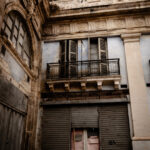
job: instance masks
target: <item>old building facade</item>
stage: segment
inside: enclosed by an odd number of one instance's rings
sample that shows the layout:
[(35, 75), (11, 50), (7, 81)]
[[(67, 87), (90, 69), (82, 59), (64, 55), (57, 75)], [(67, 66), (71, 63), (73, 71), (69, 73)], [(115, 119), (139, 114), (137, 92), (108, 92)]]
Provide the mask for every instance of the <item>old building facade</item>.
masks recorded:
[(0, 149), (4, 150), (8, 149), (17, 150), (73, 150), (138, 150), (150, 150), (150, 66), (149, 62), (150, 58), (150, 2), (147, 0), (72, 0), (8, 0), (0, 3), (0, 94)]

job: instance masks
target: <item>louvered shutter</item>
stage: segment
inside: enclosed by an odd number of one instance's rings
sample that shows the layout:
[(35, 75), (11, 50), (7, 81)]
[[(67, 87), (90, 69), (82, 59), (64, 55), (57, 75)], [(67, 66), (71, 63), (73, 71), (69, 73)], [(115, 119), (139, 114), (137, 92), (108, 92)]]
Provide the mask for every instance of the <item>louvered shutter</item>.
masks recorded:
[(72, 77), (76, 76), (77, 70), (77, 66), (76, 61), (77, 57), (76, 59), (77, 55), (76, 52), (77, 54), (77, 41), (75, 40), (69, 40), (69, 62), (72, 62), (70, 63), (69, 64), (69, 75)]
[(60, 108), (44, 107), (43, 112), (42, 129), (42, 150), (69, 150), (70, 148), (70, 140), (71, 128), (70, 115), (69, 108)]
[(98, 38), (99, 48), (99, 59), (101, 60), (100, 67), (100, 71), (101, 75), (106, 75), (108, 72), (108, 64), (106, 58), (107, 60), (107, 42), (105, 38)]
[(67, 73), (68, 68), (67, 70), (67, 63), (66, 65), (67, 60), (67, 56), (66, 58), (67, 52), (67, 42), (68, 41), (64, 40), (60, 42), (61, 48), (61, 57), (60, 64), (61, 62), (60, 67), (60, 76), (62, 77), (66, 77)]
[(99, 121), (100, 147), (101, 150), (130, 150), (131, 148), (130, 138), (129, 127), (128, 116), (127, 105), (125, 104), (120, 104), (116, 105), (104, 105), (100, 107), (99, 112)]

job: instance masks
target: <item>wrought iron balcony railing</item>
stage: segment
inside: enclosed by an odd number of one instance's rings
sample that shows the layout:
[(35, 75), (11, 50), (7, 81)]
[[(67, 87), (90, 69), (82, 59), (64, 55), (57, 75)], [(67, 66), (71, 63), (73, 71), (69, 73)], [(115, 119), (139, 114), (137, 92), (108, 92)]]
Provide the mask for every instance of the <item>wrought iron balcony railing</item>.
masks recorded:
[(79, 78), (83, 77), (96, 76), (106, 76), (119, 75), (120, 73), (120, 66), (119, 59), (107, 59), (105, 60), (98, 60), (80, 61), (72, 62), (54, 63), (48, 63), (47, 66), (47, 79), (58, 79), (56, 80), (62, 79)]

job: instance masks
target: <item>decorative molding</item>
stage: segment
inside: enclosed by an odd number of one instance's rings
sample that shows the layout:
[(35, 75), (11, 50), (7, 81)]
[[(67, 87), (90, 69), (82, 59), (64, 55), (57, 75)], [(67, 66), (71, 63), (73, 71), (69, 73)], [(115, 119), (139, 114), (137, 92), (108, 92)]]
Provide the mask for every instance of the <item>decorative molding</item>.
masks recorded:
[(121, 36), (125, 43), (134, 42), (139, 42), (140, 40), (141, 33), (136, 33), (132, 34), (122, 34)]
[(66, 33), (70, 33), (70, 24), (62, 24), (60, 25), (59, 26), (59, 33), (61, 34)]
[[(74, 9), (88, 7), (99, 6), (112, 5), (119, 4), (128, 3), (132, 3), (128, 0), (120, 0), (122, 1), (116, 0), (72, 0), (74, 1), (70, 0), (57, 0), (50, 2), (50, 5), (55, 4), (59, 6), (61, 10), (62, 9), (66, 9), (64, 10), (70, 9)], [(143, 0), (132, 0), (132, 2), (141, 2), (145, 0)]]
[[(51, 37), (63, 35), (64, 35), (65, 38), (68, 34), (68, 37), (73, 38), (70, 36), (74, 36), (75, 33), (76, 35), (80, 33), (80, 34), (84, 33), (84, 35), (86, 34), (95, 32), (95, 33), (96, 34), (103, 31), (106, 32), (118, 30), (115, 33), (120, 30), (127, 31), (131, 31), (128, 33), (133, 32), (129, 29), (134, 28), (135, 33), (136, 27), (138, 31), (141, 28), (145, 28), (150, 27), (150, 15), (144, 15), (142, 16), (120, 16), (118, 19), (118, 16), (113, 18), (109, 17), (110, 18), (99, 19), (101, 18), (95, 18), (97, 19), (96, 21), (94, 17), (93, 21), (91, 18), (89, 21), (85, 21), (79, 22), (79, 20), (76, 21), (78, 22), (65, 22), (65, 23), (61, 21), (55, 23), (47, 24), (44, 28), (43, 37)], [(94, 31), (98, 31), (96, 32)]]

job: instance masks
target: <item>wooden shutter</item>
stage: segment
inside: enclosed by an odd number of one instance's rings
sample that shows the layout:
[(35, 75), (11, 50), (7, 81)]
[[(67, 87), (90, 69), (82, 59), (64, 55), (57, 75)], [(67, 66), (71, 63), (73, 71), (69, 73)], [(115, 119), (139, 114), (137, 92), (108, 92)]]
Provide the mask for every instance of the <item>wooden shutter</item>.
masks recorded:
[(71, 77), (76, 76), (77, 70), (77, 63), (76, 65), (77, 53), (76, 55), (77, 51), (77, 41), (75, 40), (69, 40), (69, 62), (73, 62), (69, 64), (69, 74)]
[(70, 148), (70, 142), (71, 128), (70, 115), (69, 108), (60, 108), (44, 107), (43, 110), (42, 130), (42, 150), (69, 150)]
[(75, 107), (72, 107), (71, 112), (72, 124), (72, 128), (97, 128), (98, 126), (98, 114), (97, 107), (86, 106), (82, 107), (84, 106), (79, 106)]
[(100, 67), (100, 72), (102, 75), (106, 75), (108, 71), (108, 66), (106, 58), (107, 60), (107, 42), (105, 38), (98, 38), (98, 41), (99, 45), (98, 43), (99, 47), (98, 45), (99, 49), (99, 59), (101, 60)]
[(125, 104), (117, 104), (113, 105), (104, 105), (100, 107), (99, 112), (99, 123), (100, 145), (100, 149), (105, 150), (111, 149), (112, 150), (130, 150), (131, 146), (130, 141), (129, 124), (128, 119), (128, 114), (127, 105)]
[(67, 73), (67, 66), (66, 65), (67, 59), (66, 54), (67, 56), (67, 42), (68, 41), (64, 40), (60, 42), (61, 48), (61, 55), (60, 60), (61, 58), (60, 63), (61, 63), (60, 66), (60, 76), (62, 77), (66, 77)]

